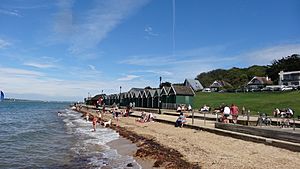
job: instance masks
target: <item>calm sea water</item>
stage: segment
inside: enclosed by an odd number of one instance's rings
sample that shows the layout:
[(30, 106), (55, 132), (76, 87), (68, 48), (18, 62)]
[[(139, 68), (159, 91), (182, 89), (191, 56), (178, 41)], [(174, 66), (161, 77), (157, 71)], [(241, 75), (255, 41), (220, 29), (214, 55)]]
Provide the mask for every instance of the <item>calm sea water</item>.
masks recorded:
[[(47, 102), (19, 101), (13, 102), (4, 101), (0, 103), (0, 168), (126, 168), (127, 163), (132, 163), (134, 168), (141, 168), (132, 157), (119, 155), (116, 150), (109, 147), (105, 144), (120, 137), (115, 131), (110, 129), (101, 127), (95, 132), (91, 132), (92, 128), (91, 122), (85, 121), (81, 116), (81, 114), (68, 109), (69, 103)], [(60, 117), (57, 113), (58, 111), (63, 112)]]

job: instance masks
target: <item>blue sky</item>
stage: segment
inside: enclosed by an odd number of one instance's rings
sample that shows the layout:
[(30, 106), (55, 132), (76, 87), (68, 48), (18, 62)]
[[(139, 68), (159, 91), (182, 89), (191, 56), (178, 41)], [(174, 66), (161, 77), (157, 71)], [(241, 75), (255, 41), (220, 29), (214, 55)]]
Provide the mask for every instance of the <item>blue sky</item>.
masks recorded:
[(216, 0), (91, 0), (66, 0), (62, 1), (46, 0), (1, 0), (0, 7), (0, 89), (6, 93), (6, 97), (49, 100), (65, 100), (80, 101), (89, 94), (93, 95), (100, 93), (118, 93), (121, 85), (123, 91), (127, 91), (132, 87), (158, 87), (160, 75), (166, 81), (177, 83), (183, 82), (185, 78), (195, 78), (199, 73), (219, 68), (246, 67), (254, 64), (261, 65), (270, 64), (272, 60), (300, 52), (300, 0), (230, 0), (226, 1)]

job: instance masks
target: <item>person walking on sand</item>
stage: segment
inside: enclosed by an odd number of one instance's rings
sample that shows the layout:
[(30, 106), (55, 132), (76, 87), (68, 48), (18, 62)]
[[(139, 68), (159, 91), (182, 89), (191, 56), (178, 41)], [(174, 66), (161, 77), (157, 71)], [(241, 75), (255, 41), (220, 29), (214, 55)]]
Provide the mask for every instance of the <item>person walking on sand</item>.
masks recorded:
[(94, 133), (96, 130), (96, 124), (98, 119), (94, 116), (92, 122), (94, 131), (93, 129)]

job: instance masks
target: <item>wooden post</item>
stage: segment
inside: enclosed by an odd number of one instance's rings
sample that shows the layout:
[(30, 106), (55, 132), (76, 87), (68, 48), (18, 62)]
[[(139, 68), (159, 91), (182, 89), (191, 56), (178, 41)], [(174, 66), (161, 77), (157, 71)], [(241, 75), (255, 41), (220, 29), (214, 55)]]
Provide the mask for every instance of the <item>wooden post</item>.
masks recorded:
[(204, 111), (204, 127), (206, 124), (206, 113)]
[(295, 131), (295, 118), (293, 116), (293, 131)]
[(192, 124), (194, 124), (194, 111), (192, 109)]
[(250, 110), (248, 110), (247, 113), (247, 124), (249, 127), (249, 118)]

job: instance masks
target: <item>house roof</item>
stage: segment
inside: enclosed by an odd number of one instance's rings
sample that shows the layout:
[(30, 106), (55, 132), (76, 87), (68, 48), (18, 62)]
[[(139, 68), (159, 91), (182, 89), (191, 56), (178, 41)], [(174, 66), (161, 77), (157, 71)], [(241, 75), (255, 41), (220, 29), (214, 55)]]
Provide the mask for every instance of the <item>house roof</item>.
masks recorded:
[(145, 90), (142, 88), (132, 88), (127, 92), (130, 93), (132, 97), (136, 97), (137, 98), (139, 94), (139, 92)]
[(154, 97), (160, 96), (162, 90), (158, 88), (156, 89), (155, 90)]
[(233, 86), (231, 84), (225, 81), (221, 80), (217, 80), (213, 82), (210, 86), (212, 88), (216, 88), (228, 86)]
[(154, 97), (156, 90), (157, 89), (149, 89), (148, 92), (148, 97), (151, 96), (149, 97)]
[(185, 79), (184, 84), (186, 86), (190, 85), (194, 91), (202, 90), (203, 88), (202, 84), (197, 80), (193, 79)]
[(169, 91), (171, 87), (164, 86), (161, 90), (160, 94), (163, 95), (168, 95)]
[(256, 76), (252, 78), (248, 83), (248, 85), (252, 85), (263, 84), (272, 84), (273, 82), (267, 77), (256, 77)]
[(175, 95), (191, 96), (194, 96), (195, 94), (192, 88), (188, 86), (182, 86), (176, 85), (172, 85), (171, 90), (173, 90)]
[(104, 94), (99, 94), (91, 98), (91, 100), (96, 101), (100, 99), (100, 97), (105, 98), (106, 98), (106, 95)]
[(145, 90), (142, 88), (132, 88), (127, 92), (137, 92)]

